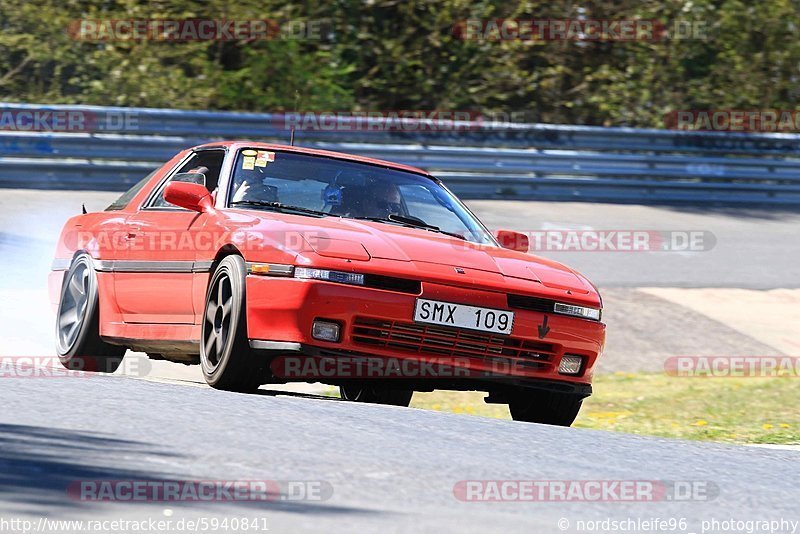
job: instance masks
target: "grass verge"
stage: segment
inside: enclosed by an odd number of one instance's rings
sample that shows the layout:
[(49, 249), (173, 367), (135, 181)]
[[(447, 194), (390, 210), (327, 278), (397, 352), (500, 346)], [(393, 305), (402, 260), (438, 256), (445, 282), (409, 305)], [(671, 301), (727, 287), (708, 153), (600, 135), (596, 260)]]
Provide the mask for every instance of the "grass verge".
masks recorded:
[[(791, 378), (684, 378), (656, 374), (618, 373), (594, 377), (594, 396), (586, 400), (574, 426), (636, 434), (686, 439), (736, 443), (767, 444), (800, 444), (800, 414), (797, 407), (800, 397), (798, 381)], [(488, 405), (483, 402), (484, 393), (436, 391), (432, 393), (415, 393), (411, 407), (473, 415), (510, 419), (506, 405)]]

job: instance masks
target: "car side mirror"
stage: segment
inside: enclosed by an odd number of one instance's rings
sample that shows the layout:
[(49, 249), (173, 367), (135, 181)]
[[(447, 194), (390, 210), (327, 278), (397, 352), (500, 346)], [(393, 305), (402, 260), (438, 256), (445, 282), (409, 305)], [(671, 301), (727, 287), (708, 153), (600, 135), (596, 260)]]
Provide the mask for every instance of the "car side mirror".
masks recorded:
[(166, 186), (164, 193), (164, 198), (167, 202), (186, 209), (202, 213), (208, 212), (213, 210), (213, 205), (212, 196), (205, 186), (194, 183), (173, 181)]
[(498, 230), (495, 234), (496, 239), (503, 248), (521, 252), (528, 252), (530, 247), (529, 243), (529, 239), (526, 234), (509, 230)]

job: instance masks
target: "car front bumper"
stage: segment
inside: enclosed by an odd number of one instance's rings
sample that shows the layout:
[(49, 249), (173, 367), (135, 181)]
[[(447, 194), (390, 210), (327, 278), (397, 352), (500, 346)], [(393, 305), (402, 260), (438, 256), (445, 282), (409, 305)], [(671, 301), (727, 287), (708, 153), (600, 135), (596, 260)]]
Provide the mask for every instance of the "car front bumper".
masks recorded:
[[(421, 294), (410, 294), (327, 282), (248, 275), (246, 289), (248, 335), (252, 348), (278, 355), (272, 366), (274, 377), (288, 381), (316, 381), (334, 384), (361, 379), (394, 379), (413, 383), (417, 390), (445, 388), (489, 390), (484, 384), (506, 384), (538, 387), (588, 395), (595, 363), (602, 352), (605, 338), (605, 325), (600, 322), (509, 307), (506, 294), (423, 282)], [(422, 297), (433, 300), (514, 311), (516, 316), (510, 336), (415, 323), (413, 317), (416, 299)], [(315, 319), (340, 324), (339, 342), (320, 341), (310, 336)], [(559, 374), (558, 367), (563, 354), (582, 356), (583, 364), (578, 375)], [(538, 336), (546, 314), (549, 329), (543, 339)]]

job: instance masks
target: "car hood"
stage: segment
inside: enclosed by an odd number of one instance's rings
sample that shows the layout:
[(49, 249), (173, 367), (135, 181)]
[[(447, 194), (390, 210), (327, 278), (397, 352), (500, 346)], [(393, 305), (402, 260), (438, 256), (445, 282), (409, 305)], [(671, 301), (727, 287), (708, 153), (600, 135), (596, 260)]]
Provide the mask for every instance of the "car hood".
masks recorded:
[(577, 296), (596, 294), (594, 287), (580, 274), (557, 262), (533, 255), (509, 250), (493, 246), (471, 243), (440, 233), (394, 225), (336, 217), (314, 218), (281, 214), (266, 213), (254, 224), (262, 235), (283, 236), (283, 241), (295, 247), (302, 241), (304, 250), (310, 249), (319, 256), (353, 261), (385, 260), (414, 263), (419, 272), (442, 273), (458, 273), (458, 268), (477, 278), (483, 273), (494, 278), (501, 276), (511, 283), (516, 280), (525, 288), (543, 287)]

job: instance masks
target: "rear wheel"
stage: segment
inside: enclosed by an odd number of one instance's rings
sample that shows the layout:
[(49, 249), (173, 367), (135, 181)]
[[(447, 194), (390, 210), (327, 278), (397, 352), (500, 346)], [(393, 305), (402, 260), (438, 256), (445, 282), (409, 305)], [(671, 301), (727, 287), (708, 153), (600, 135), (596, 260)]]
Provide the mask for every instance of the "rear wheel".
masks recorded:
[(256, 390), (260, 384), (262, 373), (250, 348), (247, 333), (245, 301), (245, 283), (246, 273), (245, 262), (240, 256), (232, 255), (224, 258), (219, 264), (213, 274), (206, 299), (206, 303), (201, 332), (200, 361), (205, 380), (208, 384), (217, 389), (241, 392), (250, 392)]
[(342, 399), (351, 401), (408, 407), (413, 395), (413, 390), (403, 389), (395, 389), (383, 387), (379, 385), (361, 384), (353, 384), (340, 386), (340, 395)]
[(582, 398), (575, 395), (533, 389), (520, 391), (514, 395), (509, 403), (509, 409), (513, 420), (561, 426), (570, 426), (576, 418), (582, 404)]
[(74, 259), (64, 279), (56, 320), (56, 351), (61, 362), (67, 369), (93, 372), (112, 373), (120, 366), (126, 350), (124, 347), (108, 344), (101, 339), (99, 333), (99, 309), (98, 284), (91, 257), (86, 254), (81, 254)]

